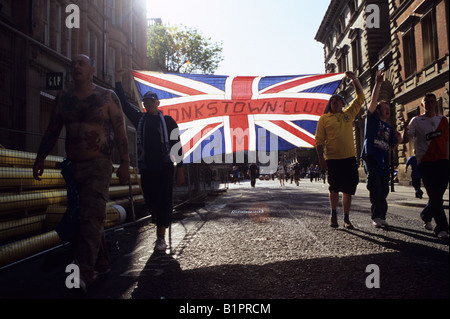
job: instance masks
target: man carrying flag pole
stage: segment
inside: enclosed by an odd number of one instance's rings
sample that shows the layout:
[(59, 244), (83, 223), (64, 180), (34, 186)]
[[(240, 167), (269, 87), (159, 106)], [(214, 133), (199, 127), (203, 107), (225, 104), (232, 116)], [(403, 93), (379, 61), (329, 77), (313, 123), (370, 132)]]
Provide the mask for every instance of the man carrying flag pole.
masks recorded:
[[(116, 82), (116, 92), (123, 106), (123, 111), (136, 128), (137, 132), (138, 164), (139, 171), (141, 175), (141, 184), (146, 204), (157, 227), (157, 237), (154, 249), (157, 252), (165, 252), (167, 245), (165, 239), (166, 229), (171, 226), (174, 165), (177, 161), (175, 176), (177, 185), (181, 185), (184, 181), (184, 175), (182, 167), (182, 151), (181, 146), (177, 148), (175, 144), (180, 143), (177, 124), (172, 117), (162, 114), (158, 108), (159, 104), (159, 100), (157, 94), (149, 91), (141, 98), (146, 112), (142, 112), (129, 104), (126, 98), (121, 82)], [(122, 71), (118, 71), (116, 78), (120, 77)], [(173, 154), (172, 150), (179, 150), (177, 154)]]
[(320, 117), (317, 126), (315, 138), (315, 142), (320, 166), (323, 171), (328, 169), (329, 197), (331, 211), (330, 226), (334, 228), (338, 228), (337, 215), (337, 208), (339, 201), (339, 192), (343, 193), (342, 198), (342, 202), (344, 214), (343, 219), (344, 227), (350, 229), (354, 228), (349, 218), (352, 197), (355, 193), (359, 179), (356, 160), (356, 153), (353, 138), (353, 121), (359, 112), (364, 101), (364, 96), (362, 87), (356, 75), (352, 72), (348, 71), (345, 75), (352, 80), (357, 97), (353, 100), (348, 108), (344, 109), (345, 103), (344, 97), (338, 94), (334, 94), (330, 99), (325, 110), (325, 114)]

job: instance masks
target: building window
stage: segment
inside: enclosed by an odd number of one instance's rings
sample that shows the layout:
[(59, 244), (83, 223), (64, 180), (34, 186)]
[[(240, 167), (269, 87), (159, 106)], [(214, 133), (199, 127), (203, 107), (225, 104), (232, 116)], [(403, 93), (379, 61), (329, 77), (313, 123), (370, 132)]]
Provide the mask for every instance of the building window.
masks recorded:
[(98, 38), (96, 34), (94, 33), (92, 36), (92, 44), (90, 45), (90, 49), (89, 54), (91, 58), (92, 59), (94, 60), (96, 68), (95, 69), (95, 76), (99, 76), (98, 75), (99, 64), (97, 60), (98, 44)]
[(71, 50), (72, 39), (71, 28), (66, 28), (66, 58), (67, 56), (70, 60), (72, 55)]
[(343, 31), (342, 27), (341, 22), (342, 21), (338, 20), (335, 25), (336, 35), (336, 36), (338, 39), (341, 35)]
[(341, 17), (340, 20), (340, 27), (341, 33), (344, 33), (345, 29), (345, 17)]
[(352, 16), (354, 15), (356, 11), (356, 7), (355, 0), (352, 0), (348, 2), (347, 5), (349, 9), (350, 13), (350, 17), (354, 17)]
[(115, 82), (115, 75), (114, 77), (115, 69), (115, 58), (116, 60), (115, 53), (116, 53), (114, 48), (110, 47), (108, 49), (107, 63), (107, 67), (108, 75), (107, 80), (112, 86)]
[(326, 73), (335, 73), (336, 71), (336, 65), (333, 63), (326, 63), (325, 67), (326, 69)]
[(91, 33), (89, 29), (88, 28), (86, 35), (87, 42), (87, 46), (86, 51), (88, 56), (92, 58), (91, 54), (90, 56), (91, 48)]
[(358, 28), (351, 28), (349, 33), (349, 37), (351, 41), (351, 49), (352, 69), (355, 71), (359, 70), (362, 66), (362, 60), (361, 35), (362, 30)]
[(49, 46), (49, 31), (50, 11), (50, 0), (46, 0), (44, 1), (43, 10), (43, 17), (42, 22), (43, 20), (43, 43), (48, 46)]
[(55, 50), (59, 53), (61, 53), (61, 5), (58, 3), (56, 3), (56, 10), (55, 29)]
[(351, 43), (352, 53), (352, 58), (353, 70), (358, 70), (361, 66), (361, 47), (360, 40), (361, 39), (357, 38)]
[(107, 13), (109, 20), (110, 18), (110, 22), (112, 25), (116, 25), (116, 21), (115, 6), (115, 0), (104, 0), (107, 1)]
[(427, 14), (425, 14), (421, 21), (422, 31), (423, 51), (424, 65), (426, 66), (434, 62), (437, 58), (437, 42), (436, 25), (436, 21), (434, 13), (434, 10), (430, 10)]
[(440, 97), (437, 99), (436, 114), (442, 115), (445, 115), (444, 112), (443, 98), (441, 97)]
[(416, 72), (416, 61), (414, 33), (413, 28), (410, 28), (409, 30), (404, 33), (402, 38), (403, 42), (403, 53), (404, 63), (405, 77), (408, 77)]
[(115, 12), (116, 16), (116, 25), (120, 27), (123, 27), (123, 21), (124, 17), (125, 17), (123, 13), (125, 9), (123, 8), (124, 4), (123, 1), (118, 1), (116, 4), (116, 8)]
[(346, 55), (342, 55), (338, 62), (338, 66), (339, 72), (346, 72), (348, 70), (347, 63), (347, 57)]
[(12, 12), (11, 5), (12, 7), (12, 1), (4, 0), (0, 0), (0, 4), (1, 12), (7, 16), (11, 16)]
[(341, 49), (337, 50), (336, 55), (338, 67), (338, 72), (344, 72), (348, 70), (348, 55), (349, 47), (348, 45), (344, 45)]
[(131, 17), (131, 29), (132, 27), (131, 35), (132, 39), (131, 40), (133, 46), (136, 47), (137, 47), (138, 37), (138, 27), (136, 22), (137, 20), (135, 16), (135, 15), (132, 14)]

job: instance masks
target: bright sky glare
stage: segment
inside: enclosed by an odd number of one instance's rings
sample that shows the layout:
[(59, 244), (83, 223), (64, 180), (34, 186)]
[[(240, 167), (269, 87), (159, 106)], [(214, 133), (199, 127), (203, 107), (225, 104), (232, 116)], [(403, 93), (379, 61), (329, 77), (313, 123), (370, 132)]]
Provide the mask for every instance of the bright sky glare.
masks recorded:
[(311, 74), (325, 73), (323, 44), (313, 40), (330, 2), (329, 0), (228, 0), (147, 0), (147, 18), (161, 18), (163, 24), (180, 25), (197, 28), (205, 37), (209, 37), (214, 42), (222, 42), (224, 59), (220, 64), (216, 75), (278, 75)]

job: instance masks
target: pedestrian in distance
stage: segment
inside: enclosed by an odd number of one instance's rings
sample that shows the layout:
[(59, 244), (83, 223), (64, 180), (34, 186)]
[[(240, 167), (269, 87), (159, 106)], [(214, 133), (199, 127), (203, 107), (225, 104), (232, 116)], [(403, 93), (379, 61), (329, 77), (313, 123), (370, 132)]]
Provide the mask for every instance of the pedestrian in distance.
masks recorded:
[[(154, 252), (165, 252), (167, 248), (165, 237), (167, 228), (171, 226), (173, 205), (173, 191), (174, 179), (177, 186), (184, 183), (184, 176), (182, 162), (183, 154), (180, 141), (178, 125), (172, 117), (165, 115), (158, 109), (160, 102), (156, 93), (149, 91), (144, 94), (142, 100), (145, 112), (132, 106), (128, 101), (120, 81), (115, 83), (116, 92), (123, 106), (124, 112), (136, 129), (137, 133), (138, 168), (141, 176), (141, 185), (146, 205), (152, 215), (152, 220), (157, 226)], [(120, 78), (124, 70), (117, 70), (116, 79)]]
[(433, 230), (432, 221), (433, 218), (436, 224), (434, 231), (438, 238), (449, 239), (449, 224), (443, 206), (443, 197), (449, 181), (449, 124), (448, 120), (445, 116), (436, 114), (436, 109), (437, 103), (435, 94), (431, 93), (426, 93), (422, 101), (421, 106), (423, 113), (411, 119), (410, 123), (406, 128), (403, 141), (405, 143), (412, 139), (414, 142), (415, 154), (420, 174), (429, 199), (427, 204), (420, 215), (424, 223), (424, 227), (428, 230)]
[(251, 163), (248, 170), (248, 174), (250, 178), (251, 182), (251, 187), (255, 187), (256, 183), (256, 179), (258, 176), (258, 167), (255, 163)]
[(321, 175), (322, 171), (319, 166), (320, 165), (315, 165), (314, 169), (315, 181), (321, 181), (319, 180), (323, 177)]
[(316, 149), (320, 167), (323, 171), (328, 170), (329, 197), (331, 211), (330, 226), (334, 228), (338, 227), (337, 216), (337, 208), (339, 201), (339, 193), (342, 192), (343, 219), (345, 229), (352, 229), (353, 226), (349, 219), (352, 197), (355, 194), (357, 185), (359, 181), (356, 158), (356, 152), (353, 140), (353, 121), (359, 112), (364, 101), (364, 96), (362, 87), (356, 75), (352, 72), (348, 71), (346, 75), (352, 81), (356, 94), (356, 98), (351, 102), (349, 107), (345, 108), (345, 100), (342, 95), (336, 94), (331, 97), (327, 105), (324, 113), (319, 119), (317, 126), (315, 138)]
[[(96, 85), (92, 82), (95, 71), (94, 63), (87, 55), (77, 55), (72, 59), (70, 70), (74, 85), (71, 89), (60, 92), (57, 96), (48, 127), (43, 136), (33, 167), (33, 177), (39, 181), (44, 171), (44, 161), (55, 145), (64, 126), (66, 130), (65, 147), (66, 157), (70, 162), (70, 167), (79, 197), (78, 234), (74, 244), (74, 261), (80, 271), (80, 285), (85, 291), (92, 284), (99, 274), (105, 273), (110, 270), (110, 262), (104, 234), (104, 223), (106, 216), (106, 205), (109, 195), (109, 188), (113, 170), (111, 157), (115, 143), (120, 157), (120, 165), (116, 172), (121, 184), (126, 184), (129, 179), (129, 168), (130, 164), (124, 114), (119, 100), (114, 92)], [(114, 132), (114, 141), (111, 137)]]
[(237, 166), (233, 166), (232, 171), (232, 172), (231, 176), (234, 183), (235, 185), (236, 183), (237, 181), (239, 185), (240, 183), (240, 171), (238, 167)]
[(296, 186), (299, 186), (299, 182), (301, 173), (301, 168), (299, 163), (295, 163), (293, 170), (294, 170), (294, 178)]
[(313, 164), (311, 164), (308, 169), (309, 174), (310, 182), (313, 182), (313, 180), (315, 176), (315, 169)]
[(285, 181), (284, 183), (285, 177), (285, 169), (283, 164), (280, 160), (277, 167), (277, 176), (280, 182), (280, 185), (281, 187), (285, 185)]
[(291, 166), (287, 165), (285, 167), (285, 182), (287, 183), (289, 179), (291, 173), (290, 172), (290, 167)]
[(390, 169), (389, 152), (402, 141), (402, 136), (387, 123), (391, 115), (390, 108), (390, 103), (382, 100), (378, 100), (380, 89), (383, 82), (384, 72), (380, 70), (376, 74), (376, 83), (372, 93), (371, 102), (367, 110), (365, 128), (364, 144), (361, 157), (364, 161), (364, 166), (367, 177), (367, 189), (369, 190), (371, 206), (371, 217), (374, 226), (378, 228), (389, 226), (386, 220), (386, 215), (388, 208), (387, 197), (389, 193)]
[(421, 199), (422, 199), (423, 195), (423, 191), (421, 189), (421, 178), (419, 170), (417, 165), (417, 161), (415, 155), (409, 157), (406, 163), (405, 170), (405, 174), (409, 173), (408, 172), (408, 168), (410, 165), (411, 169), (411, 175), (410, 173), (411, 179), (411, 183), (415, 190), (415, 197)]
[(291, 184), (295, 181), (296, 183), (296, 179), (299, 174), (298, 167), (297, 169), (297, 164), (293, 164), (291, 170)]

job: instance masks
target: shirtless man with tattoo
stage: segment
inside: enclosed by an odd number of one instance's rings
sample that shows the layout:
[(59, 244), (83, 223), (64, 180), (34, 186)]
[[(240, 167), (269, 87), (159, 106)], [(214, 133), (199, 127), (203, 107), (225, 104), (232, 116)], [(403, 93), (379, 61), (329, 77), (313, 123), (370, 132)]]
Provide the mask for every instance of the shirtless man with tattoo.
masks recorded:
[(66, 139), (65, 143), (66, 155), (71, 167), (79, 197), (79, 230), (75, 245), (75, 263), (80, 267), (80, 284), (84, 289), (95, 280), (99, 274), (109, 271), (109, 259), (104, 234), (104, 221), (106, 217), (105, 209), (109, 194), (109, 187), (113, 169), (111, 159), (114, 144), (116, 144), (120, 157), (120, 165), (116, 172), (121, 184), (127, 183), (129, 178), (129, 160), (128, 143), (125, 126), (125, 120), (121, 105), (114, 91), (97, 86), (92, 82), (95, 71), (94, 62), (87, 55), (78, 55), (73, 58), (70, 71), (75, 85), (71, 90), (62, 92), (58, 94), (48, 127), (42, 139), (33, 168), (34, 179), (40, 180), (44, 170), (44, 161), (56, 143), (63, 127), (66, 127)]

